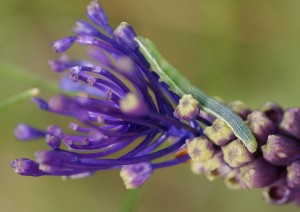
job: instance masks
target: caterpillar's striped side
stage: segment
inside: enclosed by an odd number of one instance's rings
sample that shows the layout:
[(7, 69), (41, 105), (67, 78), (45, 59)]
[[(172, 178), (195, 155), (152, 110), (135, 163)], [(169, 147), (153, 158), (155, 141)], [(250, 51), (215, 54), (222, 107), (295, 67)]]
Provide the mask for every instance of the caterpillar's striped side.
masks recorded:
[(237, 138), (239, 138), (250, 152), (255, 152), (257, 148), (257, 143), (255, 138), (248, 126), (246, 126), (242, 119), (236, 114), (227, 106), (212, 97), (209, 96), (201, 90), (193, 86), (187, 79), (180, 75), (178, 71), (165, 60), (156, 48), (152, 41), (147, 38), (137, 36), (135, 39), (139, 45), (139, 50), (147, 60), (150, 65), (152, 70), (156, 72), (160, 77), (160, 79), (169, 85), (170, 90), (181, 96), (185, 94), (191, 94), (199, 101), (201, 105), (203, 110), (214, 115), (224, 121), (233, 131)]

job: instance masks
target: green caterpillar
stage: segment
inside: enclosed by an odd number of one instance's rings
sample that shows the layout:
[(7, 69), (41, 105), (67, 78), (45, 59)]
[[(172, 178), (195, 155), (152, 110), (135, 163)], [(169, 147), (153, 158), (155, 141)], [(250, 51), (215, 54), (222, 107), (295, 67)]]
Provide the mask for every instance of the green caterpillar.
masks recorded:
[(195, 87), (186, 79), (172, 66), (165, 60), (156, 48), (153, 42), (146, 38), (140, 36), (136, 36), (135, 40), (139, 45), (139, 50), (147, 60), (150, 64), (152, 70), (156, 72), (160, 77), (160, 79), (169, 85), (171, 91), (175, 92), (177, 95), (182, 96), (185, 94), (192, 94), (194, 98), (199, 101), (204, 111), (210, 113), (219, 118), (227, 124), (233, 131), (237, 138), (239, 138), (250, 152), (255, 152), (257, 148), (257, 143), (255, 138), (253, 134), (240, 117), (236, 114), (227, 106), (212, 97), (209, 96), (201, 90)]

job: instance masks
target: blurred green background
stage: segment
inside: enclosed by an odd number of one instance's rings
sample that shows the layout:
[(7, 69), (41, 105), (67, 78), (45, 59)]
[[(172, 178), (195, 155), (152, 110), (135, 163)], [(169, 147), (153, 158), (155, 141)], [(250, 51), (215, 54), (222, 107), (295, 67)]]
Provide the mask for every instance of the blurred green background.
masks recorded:
[[(112, 25), (117, 26), (122, 20), (132, 24), (138, 33), (152, 39), (166, 58), (196, 85), (211, 94), (221, 96), (227, 101), (240, 99), (250, 106), (256, 108), (265, 101), (270, 100), (276, 101), (285, 107), (300, 106), (299, 82), (300, 72), (300, 1), (294, 0), (186, 0), (157, 0), (153, 1), (141, 0), (100, 0), (105, 9)], [(13, 127), (20, 121), (43, 127), (52, 123), (67, 127), (67, 121), (60, 117), (51, 115), (41, 111), (30, 101), (25, 101), (0, 113), (0, 211), (19, 211), (23, 212), (48, 211), (116, 211), (121, 203), (125, 190), (117, 171), (100, 172), (89, 178), (65, 181), (55, 177), (30, 178), (17, 175), (9, 166), (9, 160), (21, 157), (33, 158), (34, 151), (48, 148), (43, 142), (19, 143), (12, 136)], [(46, 60), (56, 58), (50, 47), (51, 42), (70, 34), (75, 20), (85, 18), (85, 10), (88, 0), (0, 0), (0, 60), (9, 61), (27, 69), (29, 74), (39, 75), (45, 80), (57, 81), (59, 76), (51, 71)], [(210, 182), (203, 176), (196, 176), (191, 173), (188, 164), (157, 171), (146, 184), (136, 210), (146, 212), (161, 211), (299, 211), (295, 206), (270, 206), (262, 201), (260, 190), (250, 190), (232, 191), (227, 189), (222, 181)], [(29, 88), (28, 85), (0, 77), (0, 99), (5, 98)], [(54, 94), (43, 91), (41, 95), (47, 97)], [(82, 48), (73, 54), (81, 55)]]

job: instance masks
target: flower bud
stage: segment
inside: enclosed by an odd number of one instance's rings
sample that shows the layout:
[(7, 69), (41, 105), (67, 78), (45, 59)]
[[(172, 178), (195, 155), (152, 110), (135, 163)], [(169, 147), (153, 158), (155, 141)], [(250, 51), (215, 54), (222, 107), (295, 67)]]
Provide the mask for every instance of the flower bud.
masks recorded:
[(75, 36), (68, 36), (70, 37), (66, 37), (60, 40), (56, 41), (52, 43), (52, 48), (56, 51), (54, 52), (60, 53), (65, 51), (69, 49), (76, 40), (78, 38)]
[(263, 113), (258, 111), (254, 111), (249, 115), (248, 116), (249, 125), (251, 130), (256, 138), (258, 143), (261, 144), (261, 145), (266, 143), (267, 139), (270, 134), (274, 134), (276, 130), (276, 127), (271, 120), (268, 119)]
[(149, 177), (151, 175), (153, 171), (152, 167), (150, 163), (145, 162), (143, 163), (127, 165), (122, 166), (122, 168), (120, 172), (120, 175), (124, 182), (126, 189), (133, 189), (138, 187), (144, 184), (145, 182)]
[(204, 130), (204, 134), (215, 144), (221, 146), (227, 144), (227, 143), (235, 138), (235, 136), (231, 129), (229, 128), (227, 124), (220, 119), (217, 118), (213, 123), (213, 125), (208, 127)]
[(133, 28), (128, 23), (124, 22), (122, 22), (114, 31), (114, 39), (122, 46), (124, 46), (128, 48), (132, 51), (135, 51), (138, 47), (138, 43), (133, 39), (137, 36)]
[(231, 169), (224, 161), (222, 152), (218, 152), (210, 159), (203, 163), (203, 169), (204, 167), (206, 177), (211, 181), (212, 181), (218, 178), (226, 175)]
[(212, 143), (204, 136), (199, 136), (201, 137), (194, 137), (196, 138), (186, 140), (187, 148), (188, 153), (192, 160), (196, 162), (204, 162), (213, 157), (214, 153), (214, 148)]
[(20, 159), (12, 160), (10, 164), (12, 168), (13, 168), (15, 172), (21, 175), (28, 176), (35, 176), (35, 177), (44, 175), (44, 173), (40, 170), (39, 169), (39, 164), (36, 162), (28, 159), (22, 158), (18, 158)]
[(261, 106), (259, 110), (265, 114), (276, 126), (282, 121), (283, 115), (283, 109), (277, 104), (272, 102), (268, 102)]
[(266, 202), (273, 204), (284, 204), (288, 202), (291, 193), (291, 189), (286, 186), (282, 183), (271, 186), (263, 192), (263, 197)]
[(266, 160), (272, 164), (277, 165), (288, 165), (297, 160), (300, 159), (300, 143), (281, 135), (270, 135), (267, 140), (267, 144), (262, 147), (263, 155), (263, 156)]
[(25, 124), (18, 124), (15, 129), (14, 134), (17, 139), (22, 141), (26, 141), (35, 139), (40, 138), (45, 136), (46, 134), (45, 132), (41, 131), (30, 126)]
[(106, 15), (103, 9), (99, 3), (98, 4), (97, 0), (93, 0), (87, 7), (87, 17), (91, 20), (96, 24), (101, 27), (104, 27), (108, 25), (108, 20)]
[(251, 111), (244, 103), (244, 102), (237, 100), (235, 101), (234, 101), (228, 104), (229, 107), (244, 120), (246, 120), (248, 115), (252, 112)]
[(289, 187), (294, 188), (300, 186), (300, 161), (296, 161), (291, 164), (291, 165), (287, 167), (287, 182)]
[(241, 188), (240, 178), (240, 174), (239, 169), (232, 169), (225, 177), (225, 185), (230, 189), (236, 190)]
[(189, 121), (197, 117), (199, 113), (200, 109), (200, 105), (198, 101), (190, 94), (186, 95), (183, 95), (181, 99), (180, 98), (179, 103), (176, 108), (174, 112), (174, 116), (179, 119)]
[(243, 187), (248, 188), (262, 188), (268, 186), (272, 184), (276, 181), (278, 176), (278, 172), (277, 167), (276, 167), (272, 165), (262, 158), (258, 158), (252, 162), (240, 168), (241, 176), (241, 182)]
[(255, 155), (250, 153), (247, 149), (242, 143), (239, 139), (237, 139), (233, 141), (226, 145), (221, 147), (224, 157), (225, 162), (229, 164), (229, 166), (234, 167), (239, 167), (245, 164), (254, 160), (255, 159)]
[(286, 110), (284, 114), (282, 122), (280, 124), (280, 130), (281, 130), (288, 135), (299, 140), (300, 140), (300, 108), (291, 108), (287, 110)]

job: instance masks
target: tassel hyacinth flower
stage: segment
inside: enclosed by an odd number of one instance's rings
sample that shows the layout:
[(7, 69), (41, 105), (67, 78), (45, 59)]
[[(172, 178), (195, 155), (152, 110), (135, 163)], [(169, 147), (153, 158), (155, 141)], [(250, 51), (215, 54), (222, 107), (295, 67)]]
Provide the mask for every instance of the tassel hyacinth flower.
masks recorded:
[(95, 0), (87, 8), (87, 15), (92, 23), (82, 20), (78, 21), (73, 28), (74, 36), (67, 37), (53, 43), (54, 50), (59, 53), (65, 52), (73, 45), (77, 44), (90, 47), (88, 53), (94, 62), (68, 59), (64, 54), (57, 60), (48, 61), (53, 70), (60, 73), (69, 72), (70, 79), (62, 76), (61, 87), (67, 91), (75, 91), (81, 93), (76, 96), (58, 95), (46, 101), (36, 97), (32, 100), (42, 109), (55, 114), (72, 117), (74, 121), (68, 126), (73, 133), (64, 132), (59, 126), (51, 125), (44, 130), (38, 129), (25, 124), (19, 124), (15, 130), (15, 137), (22, 141), (44, 138), (50, 149), (36, 152), (34, 160), (20, 158), (12, 161), (11, 165), (18, 174), (28, 176), (62, 176), (68, 178), (88, 177), (98, 171), (118, 169), (127, 189), (142, 186), (152, 173), (158, 169), (172, 166), (186, 162), (190, 163), (193, 172), (197, 174), (205, 174), (210, 181), (222, 177), (228, 187), (234, 189), (263, 188), (263, 197), (268, 203), (281, 204), (292, 202), (300, 204), (300, 108), (291, 108), (284, 111), (279, 105), (269, 102), (254, 112), (239, 100), (227, 105), (239, 118), (244, 121), (255, 137), (259, 148), (253, 153), (249, 152), (226, 122), (202, 110), (203, 105), (190, 93), (180, 96), (170, 90), (169, 85), (161, 81), (155, 70), (151, 70), (149, 62), (139, 50), (136, 33), (128, 23), (121, 23), (115, 30), (110, 26), (103, 10)]

